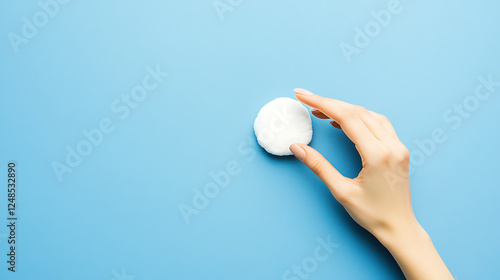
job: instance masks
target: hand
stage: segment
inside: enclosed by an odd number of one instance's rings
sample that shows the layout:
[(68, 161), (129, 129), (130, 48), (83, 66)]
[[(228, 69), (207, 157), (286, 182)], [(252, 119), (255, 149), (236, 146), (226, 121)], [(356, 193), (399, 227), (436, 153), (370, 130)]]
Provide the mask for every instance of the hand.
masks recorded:
[(434, 248), (427, 234), (420, 225), (415, 217), (411, 202), (409, 171), (409, 152), (399, 139), (388, 118), (361, 107), (333, 99), (322, 97), (302, 89), (295, 89), (296, 95), (298, 100), (311, 107), (314, 116), (324, 119), (332, 119), (332, 125), (343, 130), (356, 147), (361, 157), (363, 167), (357, 178), (352, 179), (342, 176), (319, 152), (304, 144), (292, 144), (290, 149), (298, 159), (305, 163), (327, 186), (338, 202), (342, 204), (351, 217), (360, 225), (370, 232), (391, 251), (408, 279), (454, 279), (451, 275)]

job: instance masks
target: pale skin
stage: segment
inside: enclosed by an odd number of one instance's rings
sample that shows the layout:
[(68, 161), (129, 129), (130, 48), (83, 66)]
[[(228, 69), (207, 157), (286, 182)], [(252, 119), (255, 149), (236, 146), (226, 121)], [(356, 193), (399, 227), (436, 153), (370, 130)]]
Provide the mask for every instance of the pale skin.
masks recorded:
[(439, 255), (427, 233), (419, 223), (414, 214), (411, 201), (409, 173), (409, 152), (399, 139), (391, 123), (385, 116), (375, 113), (364, 108), (337, 100), (320, 96), (303, 89), (295, 89), (297, 100), (310, 107), (313, 115), (321, 119), (332, 119), (331, 124), (335, 127), (341, 129), (354, 144), (361, 157), (363, 168), (357, 177), (353, 179), (348, 178), (339, 173), (319, 152), (305, 144), (294, 144), (289, 147), (293, 154), (306, 165), (324, 182), (338, 202), (342, 204), (351, 217), (360, 225), (375, 236), (389, 251), (395, 259), (408, 280), (450, 280), (454, 278)]

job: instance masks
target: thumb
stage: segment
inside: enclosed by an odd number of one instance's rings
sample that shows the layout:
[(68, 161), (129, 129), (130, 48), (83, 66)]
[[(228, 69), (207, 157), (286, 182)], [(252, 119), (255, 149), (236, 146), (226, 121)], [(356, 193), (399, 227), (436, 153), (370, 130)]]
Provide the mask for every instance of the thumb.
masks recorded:
[(345, 177), (324, 158), (319, 152), (305, 144), (292, 144), (289, 148), (295, 156), (295, 157), (301, 161), (313, 171), (328, 187), (336, 199), (340, 202), (343, 193), (347, 193), (343, 191), (347, 186), (347, 178)]

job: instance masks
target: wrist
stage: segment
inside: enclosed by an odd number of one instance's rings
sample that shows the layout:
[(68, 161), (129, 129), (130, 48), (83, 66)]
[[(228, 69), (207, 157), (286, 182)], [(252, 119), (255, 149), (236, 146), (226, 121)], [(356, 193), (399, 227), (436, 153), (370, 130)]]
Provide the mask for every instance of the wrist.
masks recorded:
[(448, 279), (454, 279), (436, 250), (428, 234), (416, 220), (403, 226), (400, 222), (398, 226), (388, 230), (377, 232), (376, 238), (385, 246), (395, 259), (405, 275), (406, 279), (423, 279), (430, 280), (437, 279), (441, 280)]
[(398, 223), (397, 225), (381, 230), (374, 234), (377, 239), (390, 251), (392, 251), (398, 248), (406, 247), (410, 244), (416, 245), (417, 244), (421, 244), (431, 242), (428, 234), (418, 222), (416, 219), (403, 223)]

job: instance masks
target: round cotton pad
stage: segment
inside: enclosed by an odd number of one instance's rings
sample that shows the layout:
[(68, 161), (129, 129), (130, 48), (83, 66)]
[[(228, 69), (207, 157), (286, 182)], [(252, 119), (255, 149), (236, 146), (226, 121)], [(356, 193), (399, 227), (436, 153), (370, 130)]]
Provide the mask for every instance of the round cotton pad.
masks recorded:
[(290, 144), (298, 143), (309, 144), (313, 135), (311, 118), (308, 110), (299, 102), (293, 99), (282, 97), (272, 101), (263, 106), (254, 122), (254, 130), (259, 144), (268, 152), (274, 155), (281, 156), (285, 156), (294, 154), (289, 149)]

